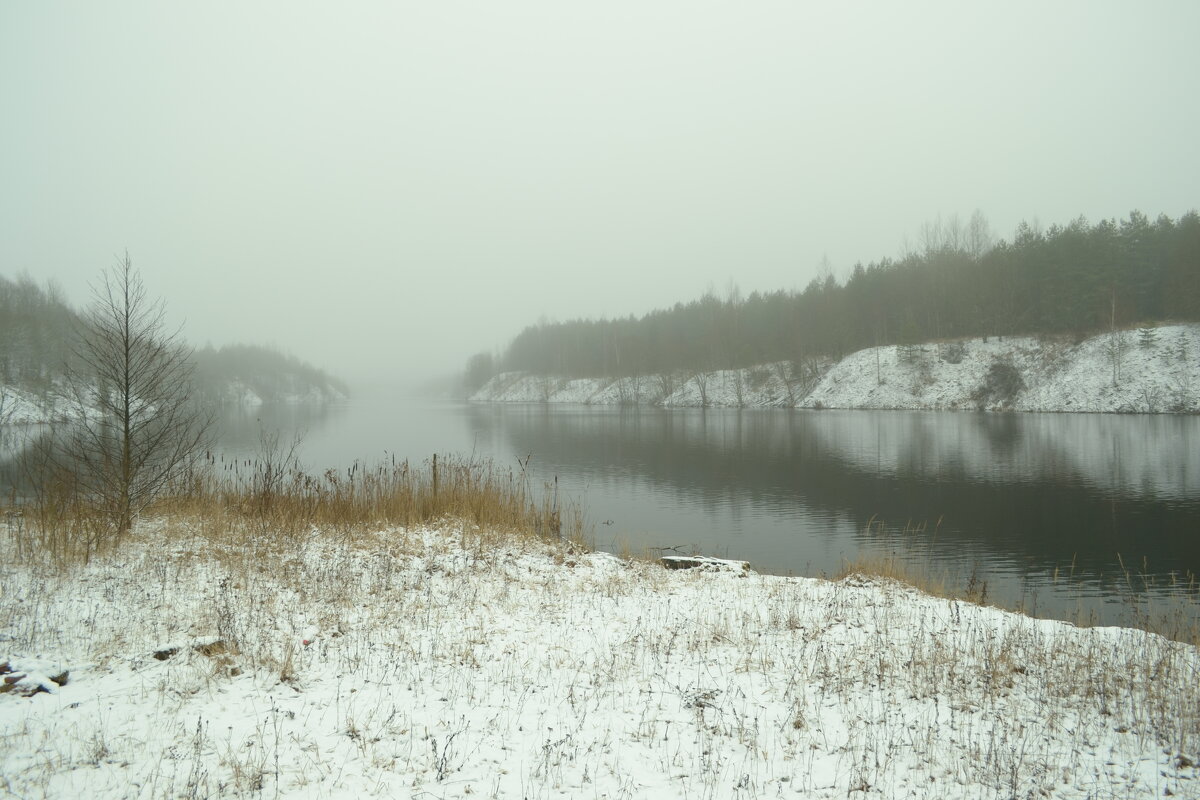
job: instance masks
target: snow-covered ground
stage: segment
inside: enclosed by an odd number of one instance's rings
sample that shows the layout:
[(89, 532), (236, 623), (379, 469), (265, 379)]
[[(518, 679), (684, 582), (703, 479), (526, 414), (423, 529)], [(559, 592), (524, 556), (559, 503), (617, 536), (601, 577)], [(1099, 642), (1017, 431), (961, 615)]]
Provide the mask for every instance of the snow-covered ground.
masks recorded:
[(25, 390), (0, 384), (0, 425), (19, 425), (42, 424), (63, 420), (70, 416), (69, 405), (64, 398), (53, 396), (43, 398)]
[[(495, 376), (471, 398), (472, 402), (528, 403), (539, 402), (601, 405), (661, 405), (671, 407), (793, 406), (804, 396), (805, 378), (793, 375), (794, 369), (790, 363), (777, 363), (744, 369), (697, 373), (627, 377), (616, 379), (590, 378), (570, 379), (510, 372)], [(818, 373), (813, 373), (808, 379), (810, 383)]]
[(15, 797), (108, 797), (741, 798), (777, 797), (1100, 798), (1200, 797), (1200, 656), (1195, 648), (1133, 630), (1083, 628), (925, 596), (898, 584), (858, 577), (832, 582), (730, 571), (671, 570), (573, 548), (481, 534), (447, 522), (439, 528), (345, 536), (293, 533), (273, 539), (231, 536), (211, 520), (144, 523), (117, 554), (64, 570), (29, 565), (6, 535), (0, 567), (0, 657), (15, 688), (0, 695), (0, 790)]
[(258, 407), (264, 404), (262, 397), (250, 387), (240, 380), (233, 380), (223, 387), (217, 395), (219, 402), (227, 404), (250, 408)]
[[(72, 401), (60, 393), (51, 393), (44, 398), (17, 387), (0, 384), (0, 425), (37, 425), (68, 420), (78, 413)], [(315, 386), (280, 393), (276, 402), (288, 405), (315, 405), (343, 402), (347, 399), (346, 395), (335, 388), (321, 389)], [(263, 405), (265, 401), (256, 391), (242, 381), (232, 380), (216, 394), (216, 401), (223, 403), (251, 408)]]
[[(1065, 340), (1015, 337), (964, 340), (906, 347), (888, 346), (864, 349), (835, 363), (773, 364), (738, 370), (611, 381), (599, 379), (560, 380), (552, 377), (507, 373), (495, 377), (472, 398), (475, 402), (520, 402), (660, 404), (666, 406), (792, 406), (810, 408), (911, 409), (970, 409), (1139, 413), (1200, 412), (1200, 325), (1176, 325), (1153, 328), (1146, 335), (1135, 329), (1096, 336), (1074, 343)], [(1019, 379), (1011, 393), (985, 391), (995, 364)]]
[[(294, 388), (278, 392), (271, 401), (287, 405), (318, 405), (345, 402), (348, 398), (344, 393), (333, 387), (322, 388), (314, 385), (300, 386), (297, 381), (293, 381)], [(267, 401), (253, 388), (242, 380), (234, 379), (229, 381), (215, 393), (216, 400), (223, 404), (252, 408), (264, 405)]]

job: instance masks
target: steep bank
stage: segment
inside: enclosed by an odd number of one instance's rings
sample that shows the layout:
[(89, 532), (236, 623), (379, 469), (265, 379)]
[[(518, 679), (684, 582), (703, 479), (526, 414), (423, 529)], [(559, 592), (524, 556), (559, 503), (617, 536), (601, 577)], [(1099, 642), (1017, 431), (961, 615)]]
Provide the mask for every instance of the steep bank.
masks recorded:
[(474, 402), (536, 402), (633, 405), (876, 409), (991, 410), (1122, 413), (1195, 413), (1200, 411), (1200, 325), (1173, 325), (1106, 333), (1076, 342), (1062, 339), (1022, 337), (959, 340), (908, 346), (889, 345), (861, 350), (833, 363), (814, 360), (799, 363), (783, 362), (736, 370), (612, 379), (593, 378), (569, 379), (509, 372), (494, 377), (470, 399)]

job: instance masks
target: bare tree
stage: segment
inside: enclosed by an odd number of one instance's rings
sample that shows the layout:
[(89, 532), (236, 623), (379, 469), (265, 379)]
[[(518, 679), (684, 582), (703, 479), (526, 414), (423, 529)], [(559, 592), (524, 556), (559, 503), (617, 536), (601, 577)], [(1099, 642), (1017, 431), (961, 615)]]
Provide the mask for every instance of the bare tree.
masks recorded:
[(794, 407), (798, 401), (795, 391), (795, 385), (792, 378), (790, 364), (784, 361), (780, 361), (773, 364), (778, 380), (785, 390), (786, 394), (788, 407)]
[(944, 220), (940, 213), (935, 220), (924, 223), (919, 233), (920, 243), (925, 257), (931, 257), (939, 253), (948, 252), (956, 253), (962, 251), (965, 234), (964, 228), (959, 217), (955, 214)]
[(0, 384), (0, 427), (7, 425), (15, 414), (16, 408), (14, 400), (9, 397), (6, 387)]
[(966, 250), (973, 260), (978, 261), (992, 249), (994, 241), (990, 226), (981, 210), (977, 209), (971, 214), (966, 233)]
[(746, 403), (747, 381), (746, 369), (733, 369), (731, 377), (727, 372), (726, 381), (732, 380), (738, 409), (739, 408), (746, 408)]
[(660, 404), (664, 403), (675, 393), (677, 384), (675, 373), (670, 370), (665, 370), (654, 377), (659, 390), (659, 397), (657, 402)]
[(1110, 361), (1112, 369), (1112, 386), (1118, 386), (1122, 378), (1122, 369), (1123, 359), (1129, 348), (1129, 344), (1125, 337), (1124, 332), (1117, 329), (1115, 325), (1117, 304), (1115, 287), (1111, 295), (1110, 318), (1110, 329), (1107, 335), (1105, 345), (1105, 351)]
[(142, 281), (127, 255), (93, 287), (93, 304), (83, 313), (74, 352), (79, 367), (67, 374), (77, 419), (70, 432), (58, 439), (54, 459), (56, 467), (69, 469), (82, 496), (97, 507), (117, 537), (130, 530), (135, 516), (164, 491), (192, 462), (205, 441), (213, 417), (192, 403), (191, 381), (193, 368), (190, 349), (183, 344), (177, 332), (166, 329), (164, 303), (148, 298)]
[(543, 374), (537, 380), (537, 385), (542, 403), (549, 403), (551, 398), (560, 388), (560, 383), (558, 378), (548, 374)]
[(710, 401), (708, 389), (711, 374), (702, 370), (698, 370), (693, 373), (692, 378), (697, 387), (700, 394), (701, 402), (701, 407), (706, 408), (710, 407)]
[(799, 385), (799, 392), (806, 397), (816, 387), (823, 375), (822, 365), (819, 359), (812, 355), (804, 355), (792, 363), (792, 373)]

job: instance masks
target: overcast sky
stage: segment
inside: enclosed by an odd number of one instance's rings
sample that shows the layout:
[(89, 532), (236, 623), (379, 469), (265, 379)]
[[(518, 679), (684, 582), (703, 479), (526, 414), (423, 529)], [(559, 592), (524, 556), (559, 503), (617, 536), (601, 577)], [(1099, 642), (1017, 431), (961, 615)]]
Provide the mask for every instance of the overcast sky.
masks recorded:
[(457, 371), (471, 352), (505, 345), (526, 324), (551, 319), (639, 314), (736, 283), (743, 291), (804, 288), (826, 256), (840, 279), (859, 261), (894, 256), (927, 220), (981, 209), (1001, 237), (1023, 219), (1048, 224), (1126, 216), (1131, 209), (1176, 217), (1200, 205), (1199, 2), (869, 3), (535, 0), (392, 2), (5, 2), (0, 9), (0, 273), (56, 280), (76, 305), (88, 299), (88, 283), (127, 249), (152, 293), (163, 297), (193, 343), (269, 342), (352, 380), (371, 370), (424, 376)]

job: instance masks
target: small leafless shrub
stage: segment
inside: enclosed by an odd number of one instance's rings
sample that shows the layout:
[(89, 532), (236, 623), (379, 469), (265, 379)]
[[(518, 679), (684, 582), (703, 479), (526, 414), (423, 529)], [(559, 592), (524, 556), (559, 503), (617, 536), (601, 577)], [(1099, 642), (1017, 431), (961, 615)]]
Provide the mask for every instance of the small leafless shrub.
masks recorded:
[(931, 361), (922, 350), (920, 355), (911, 362), (910, 362), (914, 369), (913, 379), (911, 389), (914, 395), (919, 394), (926, 388), (930, 386), (935, 382), (933, 374)]
[[(707, 408), (710, 406), (709, 390), (709, 384), (711, 377), (711, 373), (702, 371), (698, 371), (693, 374), (692, 379), (699, 391), (702, 407)], [(664, 400), (671, 395), (664, 395)]]
[(982, 407), (991, 405), (1010, 406), (1026, 385), (1019, 369), (1008, 359), (996, 358), (990, 366), (982, 384), (972, 395), (972, 399)]
[(814, 356), (805, 356), (791, 363), (793, 379), (796, 383), (798, 392), (805, 396), (813, 390), (819, 382), (823, 374), (822, 362)]
[(558, 392), (562, 387), (562, 381), (556, 376), (545, 375), (540, 378), (538, 383), (539, 393), (542, 402), (548, 403), (554, 394)]
[(741, 369), (735, 369), (727, 380), (732, 380), (737, 407), (742, 408), (746, 407), (747, 379), (746, 371)]
[(897, 347), (898, 360), (902, 363), (911, 364), (923, 357), (925, 351), (923, 346), (915, 344), (904, 344)]
[(1141, 394), (1144, 406), (1145, 413), (1157, 413), (1162, 409), (1163, 401), (1162, 392), (1158, 386), (1152, 385), (1147, 385), (1142, 388)]
[(1109, 360), (1112, 372), (1112, 383), (1114, 387), (1119, 385), (1122, 379), (1123, 360), (1130, 347), (1129, 340), (1124, 336), (1125, 331), (1113, 330), (1106, 335), (1104, 347), (1107, 356)]
[(963, 341), (954, 341), (945, 343), (939, 345), (938, 352), (940, 359), (945, 362), (951, 364), (957, 364), (961, 363), (965, 355), (966, 349)]
[(635, 374), (624, 380), (624, 385), (626, 390), (625, 394), (622, 398), (622, 405), (633, 406), (641, 405), (643, 401), (649, 379), (640, 375)]
[(1190, 372), (1184, 371), (1176, 378), (1172, 394), (1171, 412), (1184, 413), (1195, 410), (1195, 396)]
[(791, 365), (787, 362), (778, 362), (774, 365), (777, 377), (784, 387), (786, 394), (788, 406), (795, 406), (797, 401), (796, 384), (791, 373)]
[(767, 367), (761, 366), (752, 367), (744, 372), (751, 388), (757, 390), (763, 388), (771, 378), (771, 372)]

